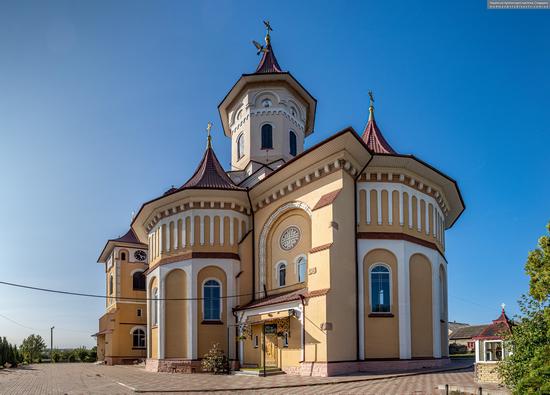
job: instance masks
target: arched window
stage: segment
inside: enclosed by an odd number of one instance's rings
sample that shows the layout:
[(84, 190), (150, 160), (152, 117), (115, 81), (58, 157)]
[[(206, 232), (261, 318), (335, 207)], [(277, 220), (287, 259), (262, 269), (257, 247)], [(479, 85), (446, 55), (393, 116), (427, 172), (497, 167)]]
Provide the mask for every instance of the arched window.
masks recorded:
[(133, 284), (133, 290), (138, 290), (142, 291), (145, 290), (146, 277), (145, 276), (142, 271), (137, 271), (139, 272), (135, 272), (132, 276)]
[(146, 348), (146, 344), (145, 331), (139, 327), (132, 332), (133, 344), (133, 348)]
[(261, 149), (273, 149), (272, 127), (270, 124), (266, 124), (262, 126), (261, 131)]
[(302, 256), (298, 259), (297, 264), (298, 282), (300, 283), (305, 282), (306, 278), (306, 258)]
[(378, 313), (379, 312), (390, 312), (390, 271), (386, 266), (378, 265), (371, 269), (370, 276), (371, 284), (371, 304), (372, 312)]
[(126, 259), (126, 254), (125, 252), (121, 252), (120, 255), (120, 259), (123, 261), (127, 260)]
[(153, 292), (152, 315), (152, 325), (158, 325), (159, 307), (159, 293), (158, 288), (154, 288), (152, 294)]
[(110, 274), (109, 279), (109, 295), (111, 295), (113, 294), (114, 286), (114, 281), (113, 274)]
[(204, 299), (203, 302), (203, 312), (204, 320), (217, 321), (221, 321), (221, 286), (219, 282), (215, 280), (209, 280), (204, 283), (203, 290)]
[(279, 287), (282, 287), (286, 285), (286, 264), (284, 263), (280, 263), (278, 266), (278, 283)]
[(242, 133), (238, 136), (237, 141), (237, 159), (240, 160), (244, 155), (244, 137)]
[(290, 131), (289, 134), (290, 150), (289, 148), (290, 154), (290, 155), (295, 156), (296, 156), (297, 152), (297, 141), (296, 134), (292, 131)]

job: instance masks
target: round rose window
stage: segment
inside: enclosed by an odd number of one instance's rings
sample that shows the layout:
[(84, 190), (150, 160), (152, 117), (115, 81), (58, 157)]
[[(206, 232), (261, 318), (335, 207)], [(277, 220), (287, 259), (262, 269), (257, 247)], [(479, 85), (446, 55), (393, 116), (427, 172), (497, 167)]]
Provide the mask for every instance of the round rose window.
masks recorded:
[(291, 226), (285, 229), (280, 238), (280, 245), (283, 250), (290, 250), (296, 246), (300, 239), (300, 231), (298, 227), (294, 226)]

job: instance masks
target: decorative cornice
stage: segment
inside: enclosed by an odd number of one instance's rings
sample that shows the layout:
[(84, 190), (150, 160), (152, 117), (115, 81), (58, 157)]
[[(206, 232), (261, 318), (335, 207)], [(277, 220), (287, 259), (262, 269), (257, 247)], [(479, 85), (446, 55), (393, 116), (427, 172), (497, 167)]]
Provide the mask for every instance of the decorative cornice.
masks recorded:
[(153, 212), (150, 216), (144, 228), (149, 232), (161, 219), (193, 209), (209, 210), (212, 209), (220, 209), (237, 212), (247, 216), (250, 215), (250, 209), (242, 205), (239, 205), (234, 202), (207, 200), (203, 200), (199, 201), (190, 201), (183, 203), (174, 204), (172, 207), (158, 211)]
[(185, 253), (173, 256), (166, 257), (161, 259), (153, 265), (148, 268), (144, 273), (149, 274), (153, 270), (160, 266), (176, 262), (188, 260), (193, 259), (225, 259), (240, 260), (240, 256), (236, 253), (226, 252), (195, 252), (191, 251)]
[(447, 216), (450, 210), (450, 206), (439, 189), (433, 185), (429, 185), (417, 179), (412, 175), (405, 171), (400, 170), (398, 171), (390, 171), (386, 169), (378, 171), (374, 168), (369, 171), (362, 174), (357, 182), (378, 182), (399, 183), (410, 187), (416, 190), (432, 197), (437, 201), (443, 213)]
[(332, 159), (304, 175), (296, 178), (285, 185), (259, 199), (257, 203), (253, 207), (254, 212), (255, 212), (264, 207), (269, 205), (288, 193), (295, 191), (316, 180), (324, 177), (338, 170), (342, 170), (354, 177), (358, 171), (349, 160), (339, 158), (337, 159)]
[(404, 233), (382, 232), (357, 232), (357, 239), (387, 240), (401, 240), (410, 242), (432, 249), (438, 251), (444, 258), (445, 256), (444, 252), (440, 249), (438, 245), (432, 242), (409, 235)]

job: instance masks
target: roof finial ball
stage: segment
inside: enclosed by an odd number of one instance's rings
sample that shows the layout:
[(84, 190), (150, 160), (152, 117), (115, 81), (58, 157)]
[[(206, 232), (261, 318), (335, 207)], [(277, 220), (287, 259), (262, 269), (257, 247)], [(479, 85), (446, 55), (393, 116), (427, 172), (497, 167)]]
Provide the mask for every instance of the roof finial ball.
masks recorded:
[(370, 99), (369, 112), (369, 120), (375, 119), (374, 118), (374, 96), (372, 91), (370, 90), (369, 89), (368, 94)]
[(207, 148), (211, 148), (211, 130), (213, 123), (209, 121), (207, 124), (207, 129), (206, 127), (207, 133)]

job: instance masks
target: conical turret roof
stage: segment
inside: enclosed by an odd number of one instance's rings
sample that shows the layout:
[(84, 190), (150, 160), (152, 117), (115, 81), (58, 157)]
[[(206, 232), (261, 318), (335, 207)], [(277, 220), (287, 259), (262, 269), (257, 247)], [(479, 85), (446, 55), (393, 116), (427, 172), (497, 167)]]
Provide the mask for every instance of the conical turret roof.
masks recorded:
[(371, 103), (369, 109), (369, 118), (366, 126), (363, 132), (362, 137), (370, 151), (375, 153), (392, 154), (396, 154), (396, 152), (390, 145), (386, 140), (382, 134), (375, 120), (374, 113), (374, 108), (373, 103), (372, 92), (368, 92), (371, 97)]
[(209, 142), (202, 159), (194, 173), (190, 179), (177, 190), (192, 189), (215, 189), (240, 190), (244, 189), (235, 185), (224, 170), (216, 156)]
[(269, 42), (264, 49), (261, 59), (255, 72), (255, 74), (276, 73), (281, 73), (283, 72), (277, 60), (272, 47)]

